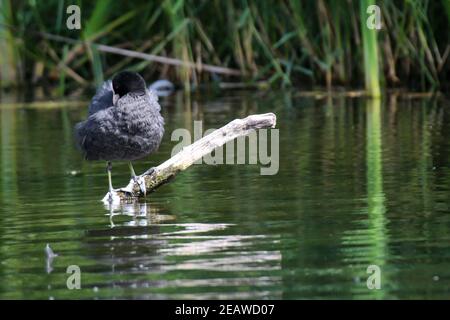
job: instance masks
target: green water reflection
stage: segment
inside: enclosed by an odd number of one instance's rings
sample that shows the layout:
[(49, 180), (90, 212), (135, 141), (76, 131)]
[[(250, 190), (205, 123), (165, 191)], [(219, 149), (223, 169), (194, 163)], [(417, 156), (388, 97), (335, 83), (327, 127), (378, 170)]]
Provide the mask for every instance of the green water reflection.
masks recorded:
[[(438, 98), (412, 99), (392, 94), (379, 100), (339, 97), (304, 97), (295, 93), (239, 92), (219, 97), (185, 97), (179, 94), (162, 101), (166, 125), (166, 133), (159, 153), (135, 165), (136, 171), (142, 171), (168, 158), (175, 143), (169, 138), (175, 128), (193, 129), (193, 120), (202, 120), (204, 129), (219, 127), (232, 119), (256, 113), (275, 112), (278, 118), (280, 159), (279, 173), (272, 176), (260, 176), (260, 165), (195, 165), (140, 203), (106, 207), (100, 202), (107, 188), (104, 163), (85, 163), (75, 148), (72, 137), (72, 126), (86, 115), (86, 108), (71, 104), (48, 108), (8, 103), (3, 96), (0, 106), (1, 140), (0, 155), (0, 298), (37, 298), (42, 299), (91, 298), (282, 298), (287, 299), (316, 298), (448, 298), (450, 293), (450, 163), (450, 103)], [(369, 290), (366, 285), (368, 265), (378, 265), (381, 270), (381, 290)], [(70, 265), (79, 265), (81, 273), (81, 290), (68, 290), (66, 268)], [(117, 187), (126, 185), (129, 178), (126, 162), (113, 165), (113, 183)], [(44, 249), (48, 242), (59, 255), (52, 262), (46, 259)]]

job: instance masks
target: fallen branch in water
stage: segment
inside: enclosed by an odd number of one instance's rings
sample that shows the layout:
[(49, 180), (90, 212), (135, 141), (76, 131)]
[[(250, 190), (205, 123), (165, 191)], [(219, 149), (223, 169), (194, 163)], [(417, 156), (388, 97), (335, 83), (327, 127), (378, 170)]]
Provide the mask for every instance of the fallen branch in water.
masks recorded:
[[(192, 144), (184, 148), (178, 153), (163, 163), (156, 167), (152, 173), (143, 175), (145, 182), (147, 193), (154, 190), (163, 184), (174, 178), (176, 174), (188, 168), (196, 161), (232, 140), (236, 138), (250, 134), (253, 130), (267, 128), (274, 128), (276, 124), (276, 116), (272, 113), (251, 115), (243, 119), (236, 119), (221, 128), (214, 131), (208, 135), (196, 141)], [(131, 186), (125, 188), (133, 191), (131, 192), (120, 189), (116, 190), (118, 197), (122, 200), (130, 200), (144, 196), (136, 182)]]

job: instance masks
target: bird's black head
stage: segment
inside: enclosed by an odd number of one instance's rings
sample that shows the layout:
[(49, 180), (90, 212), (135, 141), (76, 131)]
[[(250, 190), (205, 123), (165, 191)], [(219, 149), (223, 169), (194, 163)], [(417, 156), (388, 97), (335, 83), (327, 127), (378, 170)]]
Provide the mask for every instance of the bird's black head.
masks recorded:
[(135, 93), (144, 94), (146, 89), (145, 81), (138, 73), (129, 71), (123, 71), (114, 76), (112, 83), (113, 89), (115, 94), (121, 97), (129, 93)]

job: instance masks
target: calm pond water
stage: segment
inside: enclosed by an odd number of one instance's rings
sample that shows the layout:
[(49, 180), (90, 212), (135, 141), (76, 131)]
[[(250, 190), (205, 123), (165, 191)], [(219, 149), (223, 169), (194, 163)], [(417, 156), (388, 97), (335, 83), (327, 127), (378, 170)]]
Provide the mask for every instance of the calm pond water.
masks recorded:
[[(450, 298), (450, 103), (442, 99), (414, 99), (390, 95), (378, 102), (357, 98), (300, 96), (293, 93), (255, 93), (235, 92), (223, 97), (184, 97), (180, 94), (161, 101), (167, 125), (165, 138), (158, 154), (136, 164), (135, 168), (140, 172), (167, 159), (176, 143), (169, 136), (175, 128), (193, 129), (193, 120), (203, 120), (204, 129), (218, 127), (234, 119), (257, 113), (273, 112), (277, 115), (280, 138), (280, 163), (278, 175), (260, 176), (260, 165), (195, 165), (139, 203), (106, 208), (100, 201), (108, 189), (104, 162), (90, 163), (83, 160), (72, 140), (72, 126), (87, 114), (86, 106), (70, 105), (41, 107), (9, 103), (4, 96), (0, 105), (1, 142), (0, 153), (0, 298), (53, 299), (79, 298), (86, 299), (155, 299), (262, 298), (275, 299)], [(70, 290), (66, 288), (67, 268), (75, 264), (81, 269), (81, 290)], [(366, 285), (368, 265), (378, 265), (381, 271), (381, 290), (369, 290)], [(127, 184), (129, 175), (126, 163), (114, 163), (113, 182), (116, 188)], [(59, 256), (50, 261), (43, 252), (47, 242)]]

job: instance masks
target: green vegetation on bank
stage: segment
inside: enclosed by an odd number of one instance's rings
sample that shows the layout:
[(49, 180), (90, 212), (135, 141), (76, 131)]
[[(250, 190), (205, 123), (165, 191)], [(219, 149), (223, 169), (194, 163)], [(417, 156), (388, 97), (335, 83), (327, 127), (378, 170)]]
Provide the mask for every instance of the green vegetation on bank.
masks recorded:
[[(253, 82), (264, 81), (274, 86), (327, 87), (366, 88), (370, 95), (379, 95), (381, 87), (400, 87), (415, 90), (447, 90), (450, 75), (450, 0), (377, 1), (373, 0), (319, 0), (315, 1), (285, 0), (198, 1), (194, 0), (130, 1), (26, 1), (0, 0), (0, 83), (3, 87), (21, 85), (25, 83), (46, 83), (58, 85), (62, 93), (102, 81), (121, 69), (128, 68), (141, 72), (149, 79), (166, 78), (190, 88), (204, 83), (219, 82)], [(101, 44), (150, 54), (179, 59), (186, 63), (196, 63), (197, 68), (174, 66), (103, 52), (90, 43)], [(81, 30), (67, 30), (66, 25), (66, 7), (75, 3), (81, 7)], [(382, 27), (380, 31), (367, 29), (366, 21), (369, 16), (366, 9), (371, 4), (380, 5)], [(202, 63), (240, 70), (241, 76), (220, 75), (201, 71)], [(77, 43), (57, 42), (41, 36), (44, 32), (81, 41)]]

